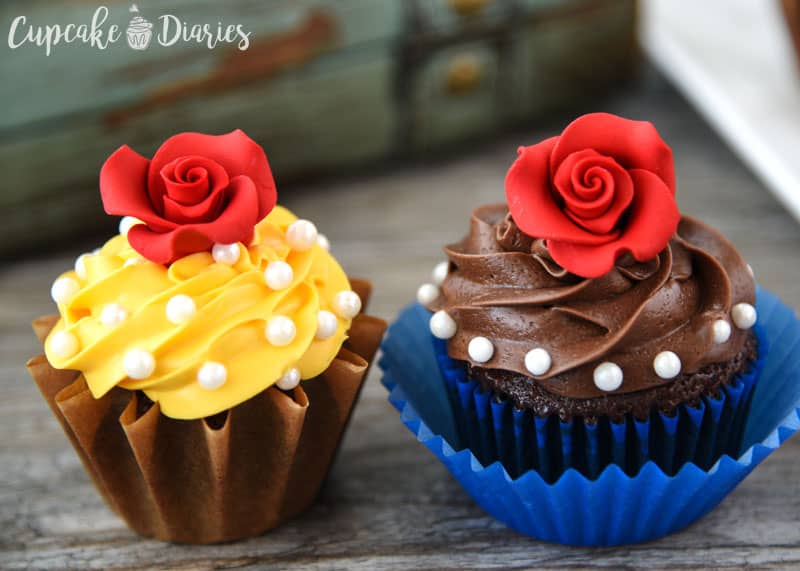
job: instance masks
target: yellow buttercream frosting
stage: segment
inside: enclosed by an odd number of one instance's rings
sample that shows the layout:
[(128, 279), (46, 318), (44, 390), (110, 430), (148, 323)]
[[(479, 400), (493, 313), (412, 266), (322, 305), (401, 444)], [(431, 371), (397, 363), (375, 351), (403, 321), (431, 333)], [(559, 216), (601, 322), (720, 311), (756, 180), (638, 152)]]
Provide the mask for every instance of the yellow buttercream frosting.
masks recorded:
[[(143, 391), (152, 401), (160, 403), (162, 414), (179, 419), (193, 419), (212, 415), (238, 405), (272, 385), (294, 367), (303, 379), (313, 378), (327, 369), (346, 339), (351, 320), (345, 315), (336, 315), (338, 326), (333, 334), (323, 340), (317, 337), (319, 311), (324, 310), (334, 313), (334, 298), (339, 292), (352, 290), (346, 275), (334, 258), (318, 244), (302, 252), (290, 247), (285, 237), (288, 226), (298, 218), (286, 209), (277, 206), (256, 227), (251, 245), (239, 244), (239, 259), (232, 265), (216, 262), (210, 252), (193, 253), (165, 267), (141, 258), (122, 234), (112, 238), (97, 252), (83, 256), (78, 274), (73, 270), (60, 276), (78, 282), (79, 291), (58, 305), (61, 317), (45, 343), (45, 354), (54, 368), (81, 371), (94, 397), (98, 399), (114, 387)], [(272, 345), (265, 334), (267, 322), (276, 315), (291, 318), (297, 330), (293, 340), (284, 346)], [(138, 380), (127, 376), (124, 356), (137, 349), (153, 356), (155, 367), (148, 377)], [(270, 262), (285, 261), (292, 269), (293, 279), (288, 287), (274, 291), (267, 285), (264, 272)], [(177, 325), (168, 319), (167, 302), (179, 294), (190, 296), (197, 310), (185, 321)], [(224, 381), (214, 389), (199, 380), (200, 368), (209, 363), (223, 365)], [(100, 318), (109, 304), (120, 318), (113, 320)], [(53, 338), (64, 331), (72, 342), (65, 351), (63, 340)]]

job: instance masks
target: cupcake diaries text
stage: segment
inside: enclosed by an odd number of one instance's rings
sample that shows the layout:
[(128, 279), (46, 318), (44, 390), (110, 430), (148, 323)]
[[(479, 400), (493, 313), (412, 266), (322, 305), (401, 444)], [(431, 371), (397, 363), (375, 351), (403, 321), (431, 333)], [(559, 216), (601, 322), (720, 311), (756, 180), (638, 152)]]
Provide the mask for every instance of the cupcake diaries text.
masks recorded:
[(24, 15), (17, 16), (11, 21), (7, 36), (7, 45), (13, 50), (29, 45), (43, 48), (46, 56), (50, 56), (57, 47), (73, 44), (84, 44), (102, 51), (119, 42), (137, 50), (147, 49), (152, 42), (167, 48), (182, 43), (195, 43), (206, 46), (209, 50), (221, 45), (235, 45), (238, 50), (245, 51), (250, 47), (250, 33), (240, 24), (229, 24), (219, 21), (215, 24), (203, 23), (192, 23), (172, 14), (164, 14), (157, 17), (153, 24), (139, 15), (136, 6), (132, 6), (130, 11), (136, 15), (130, 21), (121, 25), (110, 22), (111, 14), (107, 6), (100, 6), (94, 12), (88, 22), (63, 24), (55, 23), (43, 24), (32, 22)]

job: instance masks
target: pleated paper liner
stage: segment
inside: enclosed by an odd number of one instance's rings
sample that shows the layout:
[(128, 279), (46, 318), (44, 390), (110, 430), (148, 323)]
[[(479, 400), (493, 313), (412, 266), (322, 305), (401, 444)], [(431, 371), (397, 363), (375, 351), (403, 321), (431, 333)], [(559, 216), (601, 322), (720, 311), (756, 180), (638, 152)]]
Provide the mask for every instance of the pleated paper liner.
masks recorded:
[[(115, 388), (100, 399), (94, 399), (80, 373), (53, 369), (43, 354), (28, 361), (29, 370), (102, 496), (130, 527), (142, 535), (168, 541), (199, 544), (223, 542), (259, 535), (306, 510), (313, 502), (329, 470), (354, 405), (386, 326), (382, 320), (362, 314), (353, 319), (348, 340), (326, 372), (286, 393), (273, 386), (227, 412), (208, 419), (177, 420), (161, 415), (159, 405), (143, 406), (143, 394)], [(46, 317), (34, 321), (34, 330), (43, 341), (58, 318)], [(350, 281), (366, 307), (371, 287), (367, 281)]]
[[(693, 412), (687, 410), (664, 422), (661, 418), (623, 424), (616, 429), (625, 433), (625, 449), (615, 452), (613, 446), (593, 448), (585, 426), (563, 428), (559, 421), (546, 421), (542, 427), (512, 410), (494, 411), (503, 404), (481, 404), (484, 398), (464, 387), (458, 394), (465, 406), (453, 406), (427, 326), (429, 313), (416, 303), (402, 312), (384, 341), (381, 365), (391, 400), (407, 427), (440, 459), (477, 503), (490, 514), (524, 535), (558, 543), (595, 546), (645, 542), (682, 529), (712, 510), (750, 471), (800, 427), (800, 326), (792, 310), (762, 288), (757, 293), (760, 343), (770, 348), (747, 375), (743, 375), (717, 399), (707, 399)], [(466, 421), (466, 426), (482, 426), (491, 423), (492, 431), (464, 430), (464, 415), (474, 411), (475, 419)], [(527, 445), (508, 447), (508, 434)], [(611, 426), (605, 435), (607, 442), (617, 442)], [(482, 462), (480, 457), (494, 454), (503, 460)], [(516, 438), (520, 430), (532, 431), (532, 437)], [(707, 466), (708, 458), (721, 451), (720, 457)], [(604, 438), (599, 427), (596, 442)], [(694, 425), (702, 438), (691, 433)], [(482, 406), (484, 418), (477, 418)], [(612, 462), (600, 469), (606, 459)]]
[(760, 374), (767, 351), (767, 343), (756, 328), (759, 341), (759, 356), (746, 373), (738, 375), (720, 390), (717, 396), (704, 397), (696, 406), (680, 406), (671, 414), (655, 411), (647, 419), (639, 420), (628, 414), (623, 422), (616, 423), (604, 418), (595, 423), (586, 423), (580, 417), (564, 423), (555, 415), (542, 417), (518, 409), (492, 392), (482, 390), (478, 382), (468, 379), (466, 367), (447, 355), (446, 342), (430, 337), (454, 415), (459, 446), (469, 449), (484, 466), (498, 460), (513, 478), (529, 470), (535, 470), (548, 482), (554, 481), (567, 469), (572, 468), (590, 478), (596, 478), (605, 466), (613, 463), (632, 476), (648, 461), (654, 461), (666, 474), (673, 475), (685, 462), (691, 462), (704, 469), (709, 469), (722, 454), (737, 456), (754, 386)]

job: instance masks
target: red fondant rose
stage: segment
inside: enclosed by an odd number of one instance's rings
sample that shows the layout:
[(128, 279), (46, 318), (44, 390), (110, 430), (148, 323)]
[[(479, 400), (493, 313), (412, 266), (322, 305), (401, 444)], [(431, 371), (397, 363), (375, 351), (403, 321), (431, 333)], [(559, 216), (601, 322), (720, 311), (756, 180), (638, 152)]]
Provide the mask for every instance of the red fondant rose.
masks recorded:
[(532, 237), (546, 239), (549, 252), (555, 261), (570, 272), (586, 278), (599, 277), (612, 269), (618, 256), (629, 252), (638, 262), (652, 259), (665, 247), (677, 228), (680, 216), (674, 197), (675, 189), (674, 169), (671, 150), (662, 140), (652, 124), (624, 119), (610, 114), (598, 113), (582, 116), (573, 122), (558, 136), (529, 147), (522, 147), (506, 178), (506, 192), (510, 213), (520, 229)]
[(135, 225), (127, 234), (132, 247), (153, 262), (167, 264), (185, 255), (211, 249), (214, 243), (250, 242), (254, 226), (272, 210), (276, 201), (276, 189), (267, 159), (261, 147), (241, 131), (241, 129), (222, 136), (187, 133), (178, 134), (164, 142), (151, 159), (144, 158), (127, 146), (120, 147), (103, 165), (100, 175), (100, 189), (105, 210), (109, 214), (136, 217), (144, 223)]

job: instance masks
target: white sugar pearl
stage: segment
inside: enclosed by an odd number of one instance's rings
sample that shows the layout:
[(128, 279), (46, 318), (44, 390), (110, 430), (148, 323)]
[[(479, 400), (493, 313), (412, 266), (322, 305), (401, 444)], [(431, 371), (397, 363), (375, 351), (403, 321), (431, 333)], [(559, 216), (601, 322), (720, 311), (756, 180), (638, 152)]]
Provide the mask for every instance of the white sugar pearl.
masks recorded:
[(227, 379), (227, 369), (223, 364), (212, 361), (208, 361), (201, 366), (197, 373), (197, 380), (201, 387), (210, 390), (216, 389), (224, 385)]
[(77, 275), (81, 280), (85, 281), (88, 276), (85, 261), (90, 254), (81, 254), (76, 260), (74, 266), (74, 270)]
[(473, 361), (480, 363), (486, 363), (491, 359), (494, 353), (494, 347), (490, 340), (485, 337), (479, 336), (471, 339), (468, 345), (468, 354)]
[(294, 339), (296, 335), (296, 327), (294, 323), (290, 318), (283, 316), (274, 316), (268, 321), (265, 332), (267, 339), (272, 346), (285, 346), (291, 343)]
[(332, 312), (325, 310), (318, 311), (317, 320), (317, 324), (316, 339), (327, 339), (331, 337), (336, 333), (338, 326), (338, 319)]
[(51, 288), (51, 296), (54, 301), (59, 304), (64, 304), (69, 302), (80, 289), (80, 285), (78, 281), (69, 277), (61, 277), (54, 281)]
[(323, 234), (318, 234), (317, 242), (320, 247), (327, 251), (330, 251), (330, 247), (331, 247), (329, 239)]
[(663, 379), (671, 379), (677, 376), (681, 371), (682, 364), (677, 354), (671, 351), (663, 351), (656, 356), (653, 362), (653, 367), (657, 375)]
[(286, 232), (286, 241), (292, 249), (299, 251), (305, 251), (316, 245), (318, 238), (318, 231), (314, 224), (310, 221), (301, 219), (294, 222), (289, 226)]
[(111, 303), (104, 306), (100, 315), (100, 322), (106, 327), (114, 327), (120, 324), (126, 320), (128, 316), (128, 312), (125, 307), (117, 303)]
[(335, 295), (332, 304), (335, 313), (344, 319), (352, 319), (357, 316), (361, 309), (362, 305), (360, 297), (354, 291), (341, 291)]
[(299, 384), (301, 377), (299, 370), (295, 368), (293, 368), (288, 371), (280, 378), (278, 380), (276, 384), (281, 390), (288, 391), (293, 389)]
[(444, 261), (437, 264), (434, 268), (432, 272), (432, 279), (435, 285), (441, 285), (447, 276), (449, 271), (449, 261)]
[(179, 294), (170, 298), (166, 305), (166, 316), (169, 321), (177, 326), (185, 323), (192, 319), (197, 310), (195, 302), (190, 296), (183, 294)]
[(737, 328), (742, 329), (749, 329), (757, 322), (757, 314), (756, 310), (752, 305), (745, 303), (740, 303), (733, 306), (731, 313), (733, 321)]
[(747, 270), (751, 277), (754, 277), (754, 271), (751, 265), (750, 264), (746, 264)]
[(119, 234), (126, 236), (130, 230), (134, 225), (140, 224), (144, 223), (142, 221), (132, 216), (126, 216), (121, 219), (119, 226)]
[(240, 248), (238, 243), (226, 244), (218, 244), (213, 245), (212, 252), (213, 258), (216, 262), (229, 265), (234, 265), (239, 260), (240, 254)]
[(66, 359), (74, 356), (79, 350), (79, 343), (78, 339), (73, 333), (65, 331), (61, 331), (54, 334), (49, 341), (49, 347), (51, 352), (57, 357)]
[(713, 333), (713, 337), (714, 343), (719, 344), (725, 343), (729, 340), (731, 333), (731, 329), (730, 325), (725, 319), (719, 319), (714, 321), (712, 325)]
[(526, 369), (533, 375), (543, 375), (549, 370), (552, 364), (552, 360), (550, 355), (544, 348), (536, 348), (527, 352), (524, 359)]
[(457, 324), (444, 310), (440, 310), (432, 315), (429, 322), (430, 332), (436, 337), (440, 339), (450, 339), (456, 334), (457, 328)]
[(431, 303), (439, 297), (439, 288), (435, 285), (430, 283), (426, 283), (421, 285), (418, 289), (416, 294), (418, 302), (423, 305), (426, 305)]
[(270, 289), (275, 290), (283, 290), (290, 286), (294, 278), (292, 267), (287, 263), (283, 261), (274, 261), (269, 263), (264, 272), (265, 281)]
[(153, 374), (156, 365), (154, 356), (150, 352), (139, 349), (131, 349), (125, 355), (123, 361), (123, 368), (127, 376), (135, 380), (142, 380), (148, 378)]
[(621, 368), (616, 364), (612, 362), (604, 362), (597, 366), (594, 371), (593, 376), (594, 383), (600, 390), (608, 392), (613, 391), (619, 388), (623, 381), (623, 373)]

